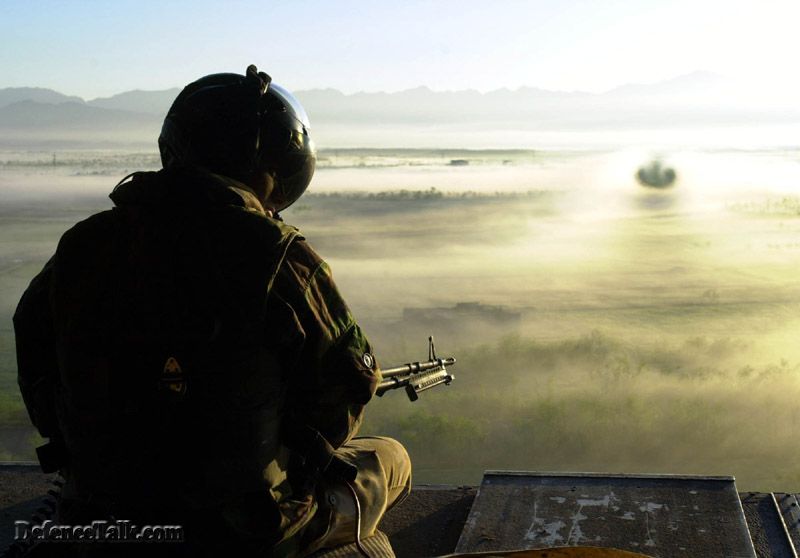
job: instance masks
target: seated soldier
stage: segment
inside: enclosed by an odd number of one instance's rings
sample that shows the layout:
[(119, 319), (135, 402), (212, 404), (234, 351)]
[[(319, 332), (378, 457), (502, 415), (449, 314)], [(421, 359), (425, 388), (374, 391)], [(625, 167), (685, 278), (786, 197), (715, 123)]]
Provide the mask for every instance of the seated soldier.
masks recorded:
[[(410, 462), (402, 445), (388, 438), (354, 438), (381, 376), (372, 349), (333, 282), (330, 270), (295, 228), (283, 223), (278, 214), (298, 199), (312, 180), (316, 156), (304, 110), (291, 94), (251, 65), (245, 74), (209, 74), (184, 88), (167, 114), (159, 140), (163, 170), (137, 173), (123, 180), (110, 195), (116, 207), (83, 220), (63, 235), (55, 254), (25, 292), (15, 315), (20, 387), (33, 423), (50, 443), (39, 451), (44, 469), (62, 471), (65, 481), (57, 516), (60, 524), (80, 525), (111, 518), (136, 524), (183, 525), (184, 543), (114, 546), (134, 555), (299, 556), (373, 535), (384, 512), (410, 491)], [(105, 555), (110, 545), (88, 543), (72, 547), (80, 554)]]

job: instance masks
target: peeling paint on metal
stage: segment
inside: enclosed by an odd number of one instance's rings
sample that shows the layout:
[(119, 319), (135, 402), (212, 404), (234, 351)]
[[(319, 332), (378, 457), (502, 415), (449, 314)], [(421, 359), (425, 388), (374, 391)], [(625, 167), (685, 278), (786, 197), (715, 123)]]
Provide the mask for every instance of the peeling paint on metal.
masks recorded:
[[(662, 556), (686, 556), (686, 548), (696, 550), (695, 556), (718, 555), (755, 558), (733, 479), (617, 476), (503, 473), (486, 474), (492, 481), (492, 487), (483, 486), (472, 507), (484, 511), (483, 515), (471, 528), (466, 526), (457, 550), (498, 550), (505, 547), (527, 548), (572, 545), (612, 546)], [(480, 537), (490, 528), (497, 539), (488, 542)], [(698, 526), (704, 527), (707, 532), (697, 533)]]
[(567, 545), (573, 544), (576, 545), (583, 539), (583, 533), (580, 526), (581, 521), (589, 517), (581, 513), (584, 506), (583, 505), (579, 505), (577, 512), (571, 516), (572, 522), (567, 538)]
[(565, 522), (559, 520), (548, 523), (543, 519), (537, 516), (538, 504), (534, 502), (534, 514), (530, 525), (524, 536), (524, 540), (534, 542), (530, 548), (543, 544), (546, 546), (552, 546), (564, 540), (564, 537), (560, 534), (560, 530), (567, 526)]
[(533, 524), (523, 539), (533, 542), (538, 546), (542, 545), (547, 546), (553, 546), (565, 540), (560, 532), (567, 524), (559, 520), (549, 523), (545, 523), (544, 520), (538, 519), (536, 527)]
[(639, 507), (640, 511), (648, 513), (652, 513), (656, 511), (661, 509), (665, 505), (650, 502), (646, 502), (646, 503)]

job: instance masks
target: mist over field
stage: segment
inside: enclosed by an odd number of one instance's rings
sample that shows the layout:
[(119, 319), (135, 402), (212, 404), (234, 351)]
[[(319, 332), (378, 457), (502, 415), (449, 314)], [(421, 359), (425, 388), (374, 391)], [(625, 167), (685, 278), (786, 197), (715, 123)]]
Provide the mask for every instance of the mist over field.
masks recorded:
[[(331, 149), (320, 152), (319, 167), (310, 191), (284, 214), (331, 265), (340, 288), (372, 341), (381, 364), (392, 365), (425, 358), (427, 334), (435, 335), (439, 354), (458, 358), (453, 385), (426, 392), (413, 404), (398, 390), (370, 404), (363, 432), (395, 435), (407, 445), (415, 465), (415, 482), (475, 483), (484, 469), (734, 474), (740, 490), (800, 491), (800, 470), (789, 458), (800, 424), (800, 282), (800, 150), (773, 146), (682, 148), (662, 137), (658, 149), (605, 146), (543, 150)], [(76, 151), (0, 151), (0, 459), (32, 459), (35, 441), (16, 388), (11, 315), (23, 289), (51, 254), (60, 235), (75, 222), (111, 204), (106, 195), (126, 173), (160, 166), (154, 152)], [(635, 179), (636, 170), (657, 156), (679, 176), (671, 189), (644, 189)]]

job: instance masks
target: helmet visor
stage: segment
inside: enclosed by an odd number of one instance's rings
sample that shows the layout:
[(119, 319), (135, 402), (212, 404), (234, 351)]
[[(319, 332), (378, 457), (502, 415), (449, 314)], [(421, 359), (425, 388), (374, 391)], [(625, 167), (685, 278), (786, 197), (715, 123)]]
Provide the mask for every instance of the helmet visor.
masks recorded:
[(269, 86), (269, 91), (277, 95), (287, 107), (289, 113), (294, 113), (294, 117), (302, 123), (306, 128), (310, 128), (310, 122), (308, 116), (299, 101), (287, 90), (281, 86), (273, 82)]
[(308, 135), (295, 129), (292, 133), (292, 138), (289, 144), (289, 149), (273, 168), (275, 180), (275, 187), (269, 199), (275, 209), (280, 212), (296, 201), (306, 190), (313, 176), (316, 162), (316, 152), (313, 142)]

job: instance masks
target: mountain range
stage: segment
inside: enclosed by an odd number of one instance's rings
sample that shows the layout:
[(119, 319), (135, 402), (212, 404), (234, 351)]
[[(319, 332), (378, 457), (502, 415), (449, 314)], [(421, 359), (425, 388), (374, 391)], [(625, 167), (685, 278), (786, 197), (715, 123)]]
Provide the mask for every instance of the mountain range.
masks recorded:
[[(435, 91), (422, 87), (391, 93), (382, 92), (345, 94), (335, 89), (314, 89), (295, 92), (311, 117), (314, 132), (332, 126), (339, 130), (355, 127), (385, 128), (395, 126), (428, 129), (435, 127), (454, 129), (583, 130), (659, 128), (681, 126), (706, 126), (763, 123), (768, 124), (800, 121), (800, 106), (745, 102), (737, 94), (740, 85), (727, 78), (707, 72), (697, 72), (657, 83), (624, 85), (603, 93), (566, 92), (524, 87), (515, 90), (501, 89), (484, 93), (473, 90)], [(0, 89), (0, 144), (1, 148), (48, 146), (152, 146), (166, 111), (180, 90), (176, 88), (158, 91), (128, 91), (110, 97), (87, 100), (48, 89), (21, 87)]]

